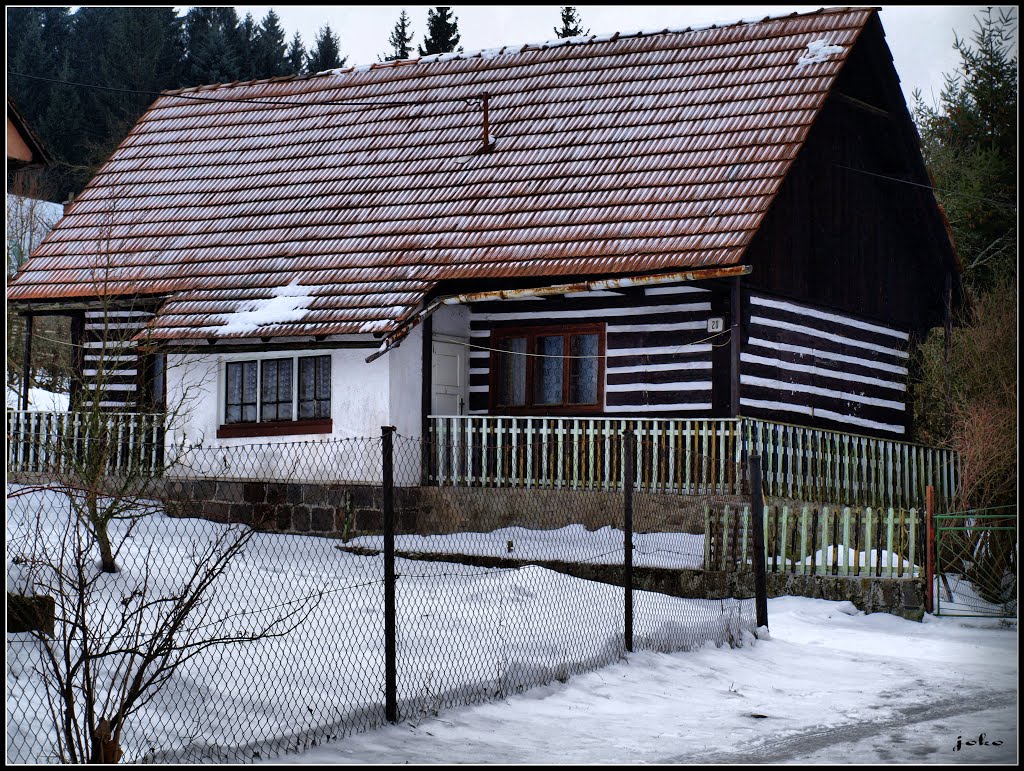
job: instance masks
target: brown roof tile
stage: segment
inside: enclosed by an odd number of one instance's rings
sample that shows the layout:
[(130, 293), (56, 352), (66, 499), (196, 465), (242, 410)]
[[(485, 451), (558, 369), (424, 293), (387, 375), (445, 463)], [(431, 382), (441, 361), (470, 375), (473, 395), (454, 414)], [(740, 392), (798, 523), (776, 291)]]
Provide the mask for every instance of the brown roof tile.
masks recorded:
[[(169, 92), (157, 99), (8, 287), (11, 301), (110, 294), (168, 294), (150, 332), (158, 339), (233, 336), (223, 323), (294, 281), (314, 289), (304, 317), (259, 329), (259, 336), (388, 332), (410, 317), (437, 283), (449, 280), (589, 276), (736, 264), (767, 211), (850, 49), (874, 9), (836, 9), (707, 29), (603, 38), (360, 67), (319, 74)], [(818, 63), (797, 63), (819, 39), (845, 48)], [(487, 92), (494, 149), (484, 153), (479, 96)]]

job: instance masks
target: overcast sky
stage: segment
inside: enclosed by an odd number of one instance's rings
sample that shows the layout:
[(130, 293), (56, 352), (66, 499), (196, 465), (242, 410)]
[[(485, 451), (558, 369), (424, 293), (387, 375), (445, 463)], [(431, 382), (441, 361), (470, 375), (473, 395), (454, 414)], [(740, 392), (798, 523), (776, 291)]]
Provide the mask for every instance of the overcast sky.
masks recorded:
[[(953, 48), (954, 33), (967, 38), (975, 28), (973, 17), (985, 9), (980, 6), (886, 6), (882, 6), (881, 19), (908, 102), (913, 89), (920, 88), (928, 102), (937, 101), (945, 72), (955, 72), (960, 58)], [(241, 16), (250, 11), (258, 21), (273, 7), (289, 37), (298, 30), (308, 48), (320, 26), (327, 23), (340, 38), (342, 51), (349, 65), (374, 62), (388, 50), (388, 38), (402, 8), (410, 15), (414, 36), (413, 47), (423, 42), (428, 6), (376, 6), (342, 5), (316, 6), (282, 5), (274, 6), (236, 6)], [(624, 4), (576, 6), (585, 26), (594, 34), (690, 25), (817, 10), (820, 6), (773, 5), (741, 6), (630, 5)], [(459, 24), (461, 44), (466, 51), (552, 39), (559, 20), (560, 6), (452, 5)]]

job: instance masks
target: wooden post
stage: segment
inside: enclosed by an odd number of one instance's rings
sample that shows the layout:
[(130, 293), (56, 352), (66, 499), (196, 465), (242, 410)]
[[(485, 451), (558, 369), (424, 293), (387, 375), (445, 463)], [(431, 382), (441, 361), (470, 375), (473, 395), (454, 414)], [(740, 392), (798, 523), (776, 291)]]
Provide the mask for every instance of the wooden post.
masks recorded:
[(432, 317), (428, 316), (423, 322), (422, 326), (421, 365), (421, 435), (422, 439), (421, 460), (421, 484), (425, 485), (430, 484), (430, 480), (433, 475), (434, 457), (434, 443), (431, 436), (429, 416), (432, 408)]
[(398, 722), (397, 698), (396, 615), (394, 548), (393, 477), (393, 435), (395, 428), (391, 426), (382, 426), (382, 482), (384, 545), (384, 606), (386, 719), (392, 723)]
[(79, 409), (83, 400), (84, 382), (83, 368), (84, 364), (84, 311), (80, 311), (71, 316), (70, 332), (72, 351), (72, 369), (70, 395), (70, 407), (72, 411)]
[(24, 362), (23, 363), (22, 384), (21, 407), (22, 411), (27, 411), (29, 404), (29, 395), (31, 364), (33, 321), (34, 318), (32, 314), (25, 314)]
[(633, 496), (635, 451), (636, 437), (632, 430), (623, 431), (624, 491), (623, 499), (624, 505), (624, 577), (624, 617), (625, 647), (627, 652), (633, 652), (633, 545), (632, 541), (633, 529)]
[(944, 393), (947, 412), (950, 410), (952, 402), (951, 379), (951, 367), (952, 333), (953, 328), (952, 319), (952, 273), (947, 272), (945, 276), (943, 297), (944, 312), (943, 316), (944, 328), (944, 345), (943, 354), (944, 376)]
[(926, 543), (925, 547), (926, 557), (926, 603), (929, 613), (934, 612), (934, 578), (935, 574), (934, 553), (934, 523), (933, 519), (934, 511), (934, 488), (931, 484), (926, 487)]
[(751, 488), (751, 506), (753, 537), (753, 563), (755, 574), (755, 596), (757, 627), (768, 627), (764, 529), (764, 505), (762, 496), (760, 458), (757, 454), (752, 454), (747, 458)]
[(730, 386), (730, 417), (736, 417), (740, 416), (740, 359), (742, 334), (741, 296), (740, 277), (736, 276), (732, 282), (731, 291), (730, 313), (731, 317), (730, 356), (731, 369)]

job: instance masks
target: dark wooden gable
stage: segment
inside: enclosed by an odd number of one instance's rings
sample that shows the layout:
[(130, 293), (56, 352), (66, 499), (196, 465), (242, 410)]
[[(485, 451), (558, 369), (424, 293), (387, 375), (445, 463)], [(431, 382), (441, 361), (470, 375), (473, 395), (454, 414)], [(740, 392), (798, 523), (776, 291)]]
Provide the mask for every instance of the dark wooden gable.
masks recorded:
[(877, 14), (858, 40), (746, 257), (754, 269), (746, 285), (770, 293), (920, 332), (942, 323), (946, 275), (951, 272), (957, 288), (959, 273), (940, 210), (931, 190), (905, 183), (929, 184), (915, 129), (907, 109)]

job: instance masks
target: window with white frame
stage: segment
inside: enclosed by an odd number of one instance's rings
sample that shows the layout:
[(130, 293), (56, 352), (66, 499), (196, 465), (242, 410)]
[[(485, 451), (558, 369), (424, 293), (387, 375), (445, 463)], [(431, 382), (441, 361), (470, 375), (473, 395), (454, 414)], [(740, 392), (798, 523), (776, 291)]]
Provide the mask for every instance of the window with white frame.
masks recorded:
[(224, 425), (265, 424), (280, 425), (295, 422), (330, 418), (331, 384), (331, 355), (315, 356), (295, 356), (226, 362), (225, 382)]

